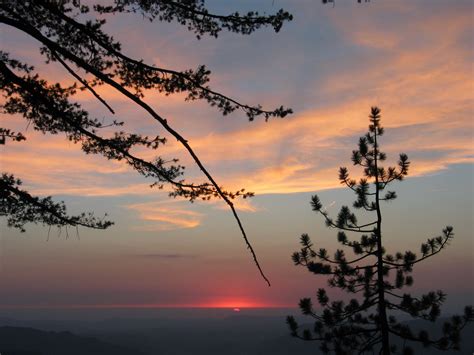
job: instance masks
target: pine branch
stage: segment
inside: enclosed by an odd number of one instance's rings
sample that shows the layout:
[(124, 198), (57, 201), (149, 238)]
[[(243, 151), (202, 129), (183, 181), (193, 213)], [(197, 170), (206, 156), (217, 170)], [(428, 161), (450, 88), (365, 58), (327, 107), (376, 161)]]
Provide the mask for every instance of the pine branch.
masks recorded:
[(218, 194), (225, 202), (229, 207), (237, 223), (246, 245), (250, 252), (254, 262), (261, 276), (267, 283), (270, 287), (270, 282), (263, 272), (253, 248), (249, 241), (239, 216), (234, 205), (224, 193), (211, 175), (204, 166), (186, 139), (171, 127), (166, 120), (159, 115), (146, 103), (106, 75), (96, 69), (80, 58), (66, 50), (53, 41), (45, 37), (33, 27), (27, 24), (12, 19), (0, 14), (0, 22), (18, 29), (24, 32), (42, 43), (51, 50), (60, 54), (65, 58), (70, 60), (80, 67), (91, 73), (99, 79), (106, 83), (140, 106), (152, 116), (156, 120), (174, 137), (183, 145), (198, 166), (216, 190)]
[(17, 187), (21, 185), (21, 181), (16, 179), (11, 175), (2, 174), (0, 181), (0, 201), (2, 202), (0, 210), (0, 216), (9, 216), (7, 220), (9, 225), (19, 229), (23, 232), (26, 230), (22, 227), (28, 222), (41, 223), (49, 225), (55, 225), (59, 227), (70, 225), (73, 226), (81, 226), (94, 229), (105, 229), (114, 224), (110, 221), (98, 220), (90, 212), (88, 216), (84, 213), (78, 216), (67, 216), (66, 209), (63, 203), (53, 203), (50, 197), (44, 198), (35, 197)]
[(58, 62), (75, 78), (88, 90), (95, 96), (97, 100), (103, 104), (112, 114), (115, 114), (115, 112), (107, 102), (88, 84), (86, 80), (80, 77), (72, 68), (67, 65), (55, 51), (51, 51), (51, 53)]
[(59, 18), (81, 31), (84, 32), (108, 53), (117, 57), (126, 62), (143, 69), (158, 73), (174, 75), (183, 79), (190, 83), (194, 89), (198, 89), (207, 94), (233, 104), (245, 111), (250, 120), (253, 120), (255, 116), (263, 114), (267, 121), (271, 116), (284, 117), (288, 114), (292, 113), (292, 109), (286, 109), (282, 107), (272, 111), (264, 110), (257, 106), (252, 106), (240, 103), (236, 100), (218, 92), (212, 90), (208, 87), (202, 85), (185, 72), (180, 72), (173, 70), (152, 66), (149, 65), (141, 61), (130, 58), (114, 48), (114, 47), (102, 40), (92, 31), (86, 26), (76, 21), (55, 8), (50, 6), (46, 3), (42, 3), (45, 6)]
[[(447, 226), (443, 231), (445, 235), (444, 240), (441, 241), (437, 240), (438, 245), (436, 249), (429, 254), (417, 259), (404, 263), (396, 263), (386, 259), (383, 260), (384, 264), (388, 264), (397, 268), (399, 267), (410, 268), (415, 264), (427, 259), (437, 254), (448, 245), (449, 241), (452, 239), (454, 234), (452, 226)], [(423, 245), (427, 245), (423, 243), (422, 248), (423, 251)], [(429, 242), (432, 240), (428, 240)]]

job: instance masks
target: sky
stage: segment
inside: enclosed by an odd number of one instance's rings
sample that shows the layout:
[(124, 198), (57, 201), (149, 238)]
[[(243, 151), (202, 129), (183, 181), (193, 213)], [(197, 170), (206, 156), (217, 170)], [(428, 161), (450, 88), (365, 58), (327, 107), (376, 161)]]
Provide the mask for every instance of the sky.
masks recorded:
[[(447, 312), (461, 311), (461, 306), (473, 299), (473, 146), (473, 3), (469, 1), (391, 1), (375, 0), (363, 5), (352, 1), (337, 1), (335, 7), (311, 0), (213, 1), (206, 2), (214, 13), (256, 10), (272, 13), (283, 7), (295, 17), (277, 33), (265, 28), (249, 36), (223, 33), (217, 39), (205, 37), (198, 41), (193, 34), (176, 24), (143, 21), (139, 15), (109, 16), (105, 29), (122, 43), (124, 54), (164, 67), (183, 70), (205, 64), (212, 72), (210, 87), (244, 103), (272, 108), (282, 105), (293, 108), (294, 114), (283, 119), (248, 121), (242, 111), (224, 117), (203, 102), (184, 102), (184, 95), (165, 96), (148, 91), (145, 100), (188, 140), (217, 182), (230, 189), (244, 188), (257, 194), (254, 198), (237, 202), (239, 213), (261, 264), (272, 284), (269, 288), (258, 273), (230, 212), (221, 201), (193, 203), (167, 197), (167, 192), (149, 188), (151, 183), (123, 164), (86, 154), (63, 136), (43, 135), (31, 129), (21, 117), (2, 116), (2, 126), (24, 130), (28, 141), (1, 146), (0, 170), (16, 174), (31, 193), (65, 201), (70, 212), (93, 211), (98, 217), (106, 213), (116, 224), (104, 232), (81, 228), (78, 235), (39, 225), (28, 226), (25, 234), (8, 228), (2, 219), (0, 247), (0, 308), (40, 307), (295, 307), (300, 298), (312, 296), (327, 281), (291, 264), (291, 253), (297, 250), (301, 233), (308, 233), (319, 248), (337, 249), (336, 231), (327, 229), (321, 217), (312, 212), (308, 201), (317, 192), (327, 210), (335, 216), (342, 205), (351, 205), (354, 195), (338, 186), (338, 166), (351, 166), (350, 154), (367, 128), (371, 105), (382, 108), (382, 125), (387, 129), (381, 144), (392, 164), (403, 151), (412, 161), (409, 178), (393, 187), (400, 198), (383, 207), (385, 241), (389, 251), (419, 250), (419, 245), (428, 238), (439, 235), (446, 225), (454, 225), (455, 237), (448, 249), (415, 268), (414, 294), (440, 288), (448, 292)], [(106, 122), (116, 119), (126, 121), (125, 129), (151, 135), (167, 135), (159, 125), (128, 100), (105, 86), (98, 91), (116, 110), (115, 118), (87, 92), (80, 92), (75, 99), (92, 114)], [(15, 58), (30, 62), (50, 82), (72, 83), (63, 69), (43, 63), (37, 43), (5, 25), (0, 32), (1, 44)], [(162, 151), (163, 157), (178, 157), (186, 169), (187, 180), (204, 181), (204, 177), (181, 146), (171, 140)], [(143, 151), (143, 157), (152, 158), (152, 153)], [(361, 172), (351, 168), (356, 177)]]

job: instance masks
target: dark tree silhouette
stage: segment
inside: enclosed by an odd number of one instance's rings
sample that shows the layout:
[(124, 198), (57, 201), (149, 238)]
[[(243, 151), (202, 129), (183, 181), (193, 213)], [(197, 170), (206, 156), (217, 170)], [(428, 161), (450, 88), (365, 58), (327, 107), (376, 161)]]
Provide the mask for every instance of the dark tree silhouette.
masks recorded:
[[(264, 26), (271, 26), (277, 33), (284, 23), (293, 19), (287, 11), (279, 10), (274, 16), (250, 12), (242, 15), (237, 12), (227, 15), (215, 15), (206, 9), (203, 0), (110, 0), (109, 4), (103, 3), (85, 5), (78, 0), (39, 0), (29, 1), (3, 0), (0, 4), (0, 23), (22, 32), (39, 43), (41, 52), (47, 63), (62, 66), (75, 80), (74, 86), (64, 87), (57, 83), (50, 84), (39, 76), (29, 64), (18, 61), (4, 51), (0, 51), (0, 84), (5, 99), (2, 108), (4, 113), (22, 115), (31, 127), (46, 134), (64, 134), (70, 140), (81, 145), (86, 154), (101, 154), (108, 159), (124, 161), (140, 174), (153, 180), (153, 186), (161, 188), (166, 185), (171, 188), (170, 196), (182, 197), (192, 201), (199, 199), (222, 198), (230, 208), (260, 273), (266, 279), (231, 200), (237, 197), (250, 198), (253, 194), (244, 190), (227, 191), (218, 184), (194, 152), (189, 142), (149, 105), (144, 100), (144, 90), (153, 89), (168, 95), (182, 92), (187, 94), (186, 100), (204, 100), (225, 115), (241, 109), (251, 121), (260, 115), (267, 120), (272, 117), (284, 117), (293, 111), (282, 106), (273, 110), (265, 110), (259, 105), (247, 105), (213, 90), (208, 86), (210, 71), (203, 65), (194, 70), (178, 71), (146, 64), (143, 60), (126, 55), (121, 49), (121, 44), (103, 30), (105, 14), (138, 13), (151, 21), (176, 22), (185, 26), (199, 38), (203, 35), (217, 36), (223, 30), (247, 35)], [(208, 180), (202, 183), (186, 182), (183, 178), (183, 168), (176, 159), (170, 161), (159, 157), (152, 161), (146, 160), (132, 152), (134, 147), (140, 146), (156, 150), (167, 142), (162, 136), (150, 137), (119, 129), (124, 123), (119, 119), (105, 124), (93, 117), (77, 103), (70, 100), (78, 90), (87, 90), (114, 115), (114, 109), (94, 89), (100, 85), (109, 86), (143, 109), (186, 149)], [(95, 218), (92, 214), (68, 217), (64, 204), (52, 202), (51, 198), (37, 198), (19, 188), (21, 181), (4, 172), (0, 181), (1, 215), (7, 217), (9, 226), (24, 230), (24, 223), (32, 222), (58, 226), (84, 226), (101, 229), (109, 227), (112, 222)], [(25, 140), (25, 134), (3, 128), (0, 132), (1, 142)], [(112, 135), (101, 134), (102, 127), (117, 127)]]
[[(395, 200), (396, 193), (385, 189), (393, 182), (400, 181), (407, 175), (410, 163), (406, 154), (400, 154), (398, 166), (385, 168), (380, 165), (387, 157), (379, 148), (379, 138), (385, 132), (380, 123), (380, 110), (374, 106), (371, 110), (369, 132), (359, 139), (358, 149), (352, 152), (352, 161), (354, 165), (362, 167), (364, 177), (357, 181), (350, 178), (347, 168), (341, 167), (339, 171), (339, 181), (358, 196), (352, 207), (365, 211), (366, 216), (373, 216), (366, 222), (360, 223), (349, 207), (343, 205), (335, 221), (328, 215), (317, 195), (312, 196), (311, 205), (313, 210), (323, 216), (328, 227), (338, 229), (337, 240), (345, 247), (352, 251), (353, 257), (347, 257), (343, 249), (337, 250), (332, 258), (325, 248), (316, 248), (306, 233), (301, 236), (302, 249), (291, 256), (294, 264), (306, 267), (311, 273), (329, 276), (328, 286), (339, 288), (351, 294), (361, 294), (360, 299), (354, 298), (347, 303), (340, 301), (330, 301), (325, 289), (320, 288), (317, 293), (317, 299), (323, 311), (317, 313), (310, 298), (301, 299), (299, 305), (302, 313), (315, 319), (314, 329), (301, 331), (294, 317), (288, 316), (287, 321), (293, 336), (306, 340), (316, 340), (321, 342), (321, 350), (326, 353), (333, 352), (337, 354), (361, 354), (374, 351), (384, 355), (397, 353), (412, 354), (412, 349), (408, 346), (398, 349), (391, 340), (395, 337), (444, 350), (459, 349), (460, 333), (467, 323), (474, 320), (472, 306), (467, 306), (463, 316), (455, 316), (443, 325), (443, 336), (433, 340), (426, 331), (413, 332), (408, 325), (397, 320), (398, 315), (405, 313), (412, 317), (434, 322), (440, 316), (440, 308), (446, 297), (442, 291), (430, 292), (417, 298), (408, 293), (400, 293), (400, 289), (413, 284), (412, 272), (414, 265), (435, 255), (445, 248), (454, 237), (453, 228), (447, 225), (440, 236), (429, 239), (421, 245), (421, 256), (409, 251), (387, 254), (383, 244), (381, 203)], [(362, 234), (359, 240), (350, 240), (346, 232)]]

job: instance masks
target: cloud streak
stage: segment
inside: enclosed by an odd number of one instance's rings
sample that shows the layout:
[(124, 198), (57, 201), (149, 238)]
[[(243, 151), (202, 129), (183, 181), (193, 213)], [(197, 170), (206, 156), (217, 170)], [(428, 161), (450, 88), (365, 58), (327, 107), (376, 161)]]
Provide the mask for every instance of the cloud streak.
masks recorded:
[[(471, 71), (471, 52), (464, 36), (472, 28), (469, 12), (461, 6), (443, 8), (444, 12), (432, 10), (426, 11), (412, 4), (405, 6), (389, 3), (365, 8), (363, 13), (353, 16), (353, 7), (342, 7), (328, 17), (335, 35), (350, 48), (364, 47), (363, 55), (358, 52), (349, 64), (344, 57), (334, 57), (334, 63), (320, 70), (318, 82), (310, 82), (304, 94), (304, 103), (285, 88), (276, 88), (270, 99), (262, 95), (264, 101), (287, 102), (287, 97), (296, 98), (295, 106), (305, 107), (286, 119), (261, 122), (224, 123), (213, 128), (213, 118), (200, 117), (199, 126), (206, 127), (207, 133), (190, 131), (185, 134), (196, 151), (220, 183), (230, 189), (244, 188), (259, 194), (293, 193), (339, 187), (335, 176), (340, 162), (346, 162), (358, 136), (364, 134), (367, 124), (366, 116), (371, 105), (381, 106), (387, 134), (382, 144), (389, 156), (395, 160), (400, 150), (400, 143), (413, 162), (410, 177), (428, 174), (447, 168), (453, 164), (473, 162), (473, 149), (472, 133), (473, 92), (472, 81), (465, 78)], [(3, 148), (2, 169), (15, 172), (27, 182), (33, 181), (32, 190), (37, 193), (99, 196), (144, 195), (149, 193), (148, 184), (122, 163), (110, 162), (101, 157), (85, 156), (77, 147), (58, 138), (46, 137), (35, 133), (29, 135), (29, 142)], [(135, 206), (142, 219), (150, 221), (160, 218), (159, 223), (192, 228), (198, 225), (198, 217), (165, 211), (161, 213)], [(183, 164), (189, 167), (187, 179), (193, 181), (205, 180), (178, 143), (171, 141), (161, 152), (136, 151), (139, 155), (149, 159), (162, 152), (168, 157), (180, 157)], [(182, 97), (178, 95), (171, 100), (153, 96), (147, 97), (162, 110), (174, 113), (171, 118), (179, 127), (187, 113), (187, 105), (180, 115)], [(129, 127), (150, 134), (155, 131), (143, 114), (136, 115), (121, 103), (126, 119), (130, 114)], [(216, 76), (223, 92), (233, 92), (226, 84), (235, 82), (235, 77), (228, 73)], [(258, 208), (244, 200), (237, 205), (242, 211), (255, 212)], [(114, 94), (100, 88), (102, 96), (115, 100)], [(150, 57), (159, 60), (157, 55), (146, 52)], [(315, 105), (308, 105), (307, 99), (314, 100)], [(390, 20), (383, 16), (390, 12)], [(81, 95), (80, 100), (90, 100)]]
[(181, 259), (193, 259), (198, 257), (199, 256), (193, 254), (189, 254), (169, 253), (170, 254), (162, 253), (152, 253), (148, 254), (134, 254), (131, 256), (135, 257), (149, 259), (162, 259), (166, 260)]
[(203, 216), (202, 214), (189, 209), (184, 209), (176, 203), (152, 202), (145, 202), (125, 205), (124, 207), (137, 213), (138, 217), (142, 222), (138, 225), (133, 227), (134, 230), (147, 231), (164, 231), (169, 230), (194, 228), (198, 227), (201, 223)]

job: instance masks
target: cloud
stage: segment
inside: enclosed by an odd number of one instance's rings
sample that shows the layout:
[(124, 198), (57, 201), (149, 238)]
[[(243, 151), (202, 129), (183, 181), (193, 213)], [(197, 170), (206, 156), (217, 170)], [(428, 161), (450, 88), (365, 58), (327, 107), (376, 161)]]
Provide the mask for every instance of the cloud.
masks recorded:
[(168, 254), (162, 253), (152, 253), (148, 254), (134, 254), (131, 256), (136, 257), (150, 259), (167, 259), (165, 260), (172, 259), (193, 259), (198, 257), (197, 255), (191, 254), (186, 254), (172, 253)]
[[(18, 143), (12, 142), (0, 147), (1, 157), (0, 164), (2, 172), (12, 173), (23, 181), (25, 189), (37, 195), (47, 195), (104, 196), (137, 195), (148, 195), (150, 191), (150, 185), (153, 181), (146, 182), (134, 171), (122, 161), (108, 160), (100, 155), (87, 155), (81, 151), (80, 144), (74, 144), (61, 135), (44, 135), (35, 131), (26, 131), (27, 141)], [(10, 120), (10, 126), (21, 127), (21, 120)]]
[[(260, 206), (257, 206), (252, 198), (237, 198), (231, 201), (237, 211), (251, 213), (263, 210)], [(215, 208), (221, 210), (229, 210), (229, 206), (221, 199), (213, 199), (203, 202), (203, 203), (212, 205)]]
[[(472, 71), (470, 40), (464, 35), (471, 30), (470, 8), (450, 7), (444, 12), (388, 4), (382, 8), (375, 7), (366, 15), (355, 17), (350, 11), (334, 14), (333, 23), (340, 36), (353, 46), (367, 46), (363, 54), (349, 62), (343, 57), (335, 57), (332, 69), (309, 89), (325, 105), (318, 104), (283, 120), (274, 120), (266, 124), (259, 122), (228, 132), (210, 134), (204, 137), (190, 137), (191, 143), (224, 184), (233, 188), (245, 187), (257, 193), (286, 193), (315, 190), (339, 186), (336, 176), (339, 164), (349, 164), (350, 151), (356, 146), (358, 136), (364, 134), (368, 123), (367, 116), (370, 106), (379, 105), (383, 112), (382, 122), (388, 132), (383, 138), (382, 147), (394, 161), (401, 151), (408, 153), (412, 161), (410, 176), (429, 174), (456, 164), (473, 162), (472, 119), (474, 93), (471, 80), (465, 79)], [(394, 18), (387, 22), (387, 10)], [(280, 101), (284, 101), (284, 92), (280, 90)]]
[(164, 202), (149, 202), (124, 205), (123, 207), (135, 211), (142, 222), (137, 226), (133, 226), (133, 230), (148, 231), (161, 231), (178, 229), (197, 228), (201, 223), (203, 216), (202, 214), (191, 210), (182, 208), (179, 203), (171, 203), (174, 201), (166, 201)]
[[(190, 109), (199, 103), (181, 104), (182, 96), (176, 96), (171, 100), (152, 95), (146, 99), (163, 111), (173, 113), (169, 119), (184, 135), (216, 180), (229, 190), (244, 188), (259, 194), (293, 193), (338, 187), (337, 172), (339, 165), (349, 164), (350, 151), (355, 148), (359, 136), (364, 134), (368, 123), (367, 116), (371, 105), (381, 106), (387, 134), (383, 137), (382, 148), (395, 160), (401, 150), (407, 153), (412, 161), (410, 176), (430, 174), (455, 164), (473, 162), (472, 128), (473, 96), (472, 80), (465, 79), (472, 73), (472, 66), (469, 36), (471, 24), (469, 1), (456, 6), (388, 3), (370, 5), (354, 16), (354, 6), (340, 6), (337, 12), (327, 12), (332, 34), (344, 50), (339, 53), (328, 44), (329, 61), (320, 68), (314, 66), (316, 79), (307, 73), (305, 86), (290, 82), (285, 87), (269, 87), (262, 91), (262, 101), (288, 103), (297, 108), (296, 113), (284, 119), (248, 123), (240, 117), (220, 123), (215, 110), (205, 111), (200, 116)], [(34, 181), (33, 190), (45, 194), (54, 193), (109, 196), (149, 194), (148, 183), (122, 163), (106, 161), (103, 157), (85, 156), (78, 147), (64, 142), (63, 138), (30, 134), (29, 142), (7, 147), (2, 155), (2, 169), (15, 172), (27, 182)], [(141, 156), (150, 159), (162, 152), (167, 157), (179, 157), (187, 169), (186, 180), (201, 182), (206, 179), (180, 144), (171, 139), (161, 152), (137, 151)], [(149, 220), (161, 218), (160, 225), (194, 227), (199, 218), (172, 211), (156, 212), (141, 208), (142, 216)], [(121, 104), (121, 113), (131, 129), (150, 134), (158, 131), (156, 123), (134, 109)], [(235, 72), (218, 72), (214, 79), (222, 92), (235, 92)], [(183, 34), (169, 33), (163, 45), (181, 61), (181, 44), (174, 48), (172, 39)], [(146, 47), (146, 55), (160, 64), (173, 63), (168, 56), (155, 53)], [(252, 212), (259, 209), (249, 200), (237, 201), (239, 210)], [(216, 45), (206, 42), (211, 51), (200, 50), (199, 55), (212, 57)], [(315, 54), (309, 47), (307, 52), (298, 53), (298, 59)], [(102, 88), (101, 94), (113, 100), (115, 95)], [(259, 68), (242, 68), (255, 74)], [(203, 58), (193, 56), (191, 61), (198, 62)], [(216, 208), (223, 208), (222, 202), (215, 202)], [(154, 229), (155, 225), (151, 224), (143, 228)], [(133, 48), (137, 45), (132, 40), (129, 47)], [(212, 117), (206, 117), (207, 112), (212, 112)], [(300, 94), (295, 94), (295, 86)]]

